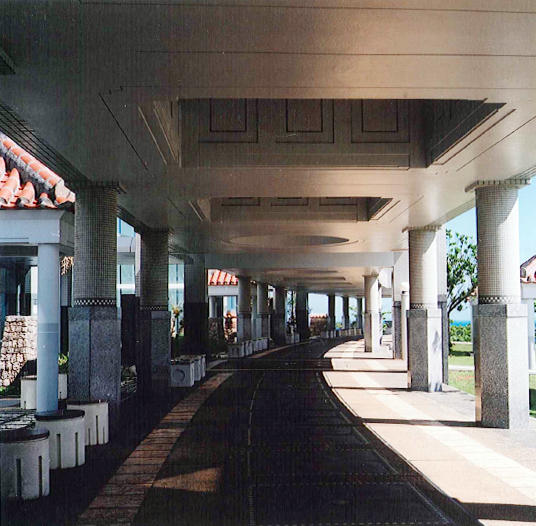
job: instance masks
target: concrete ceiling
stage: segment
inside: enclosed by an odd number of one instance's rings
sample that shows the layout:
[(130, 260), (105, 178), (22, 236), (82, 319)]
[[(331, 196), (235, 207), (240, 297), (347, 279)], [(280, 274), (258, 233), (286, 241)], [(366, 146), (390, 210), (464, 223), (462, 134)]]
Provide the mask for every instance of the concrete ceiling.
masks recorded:
[[(530, 1), (422, 0), (317, 0), (227, 1), (83, 0), (76, 2), (0, 2), (0, 44), (3, 68), (0, 72), (0, 101), (7, 105), (87, 180), (119, 181), (127, 192), (119, 198), (125, 216), (153, 228), (170, 227), (178, 251), (207, 253), (208, 266), (251, 275), (258, 280), (307, 286), (311, 291), (362, 292), (362, 274), (393, 265), (386, 254), (407, 248), (406, 228), (442, 223), (473, 206), (473, 197), (464, 189), (477, 179), (505, 179), (525, 173), (531, 176), (536, 162), (534, 139), (536, 128), (536, 7)], [(180, 148), (174, 150), (178, 159), (166, 159), (160, 140), (154, 136), (146, 109), (154, 105), (181, 104), (188, 99), (322, 99), (473, 100), (504, 104), (430, 165), (397, 167), (341, 165), (333, 155), (328, 162), (273, 163), (215, 165), (204, 161), (188, 166), (180, 160)], [(228, 197), (280, 198), (387, 197), (395, 207), (379, 219), (368, 221), (299, 216), (294, 218), (256, 217), (249, 215), (215, 221), (203, 214), (203, 205)]]

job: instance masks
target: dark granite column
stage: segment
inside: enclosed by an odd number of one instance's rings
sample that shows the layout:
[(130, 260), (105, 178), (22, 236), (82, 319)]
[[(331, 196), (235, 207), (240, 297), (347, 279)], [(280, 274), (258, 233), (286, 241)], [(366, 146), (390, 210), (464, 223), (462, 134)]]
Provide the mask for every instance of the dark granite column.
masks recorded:
[(204, 254), (190, 254), (185, 262), (184, 269), (184, 339), (186, 354), (207, 354), (208, 350), (208, 286), (207, 271), (205, 267), (205, 258)]
[(401, 315), (401, 301), (393, 301), (392, 306), (392, 314), (393, 336), (393, 356), (398, 359), (402, 358), (402, 338)]
[(251, 292), (251, 282), (249, 277), (245, 276), (238, 276), (238, 293), (237, 316), (237, 341), (247, 341), (252, 339), (252, 325), (251, 321), (252, 315)]
[(328, 331), (332, 331), (335, 330), (335, 295), (331, 294), (333, 295), (328, 295), (328, 308), (327, 329)]
[(356, 328), (361, 330), (363, 335), (363, 332), (363, 298), (357, 296), (356, 301), (357, 299), (356, 306)]
[(275, 288), (275, 300), (274, 305), (275, 309), (274, 332), (273, 336), (274, 340), (277, 345), (286, 345), (286, 289), (279, 286)]
[(169, 261), (168, 230), (148, 230), (141, 233), (140, 270), (140, 337), (142, 348), (142, 361), (139, 376), (141, 386), (145, 395), (161, 397), (167, 397), (169, 392), (170, 356), (171, 337), (170, 332), (171, 317), (168, 305)]
[(77, 188), (75, 223), (75, 242), (73, 306), (69, 311), (69, 387), (70, 399), (106, 399), (109, 403), (111, 429), (116, 428), (118, 422), (121, 396), (121, 353), (120, 318), (116, 303), (117, 245), (116, 221), (118, 185), (103, 183)]
[(298, 289), (296, 296), (296, 313), (297, 329), (300, 336), (300, 341), (304, 341), (310, 337), (309, 323), (308, 304), (308, 292), (304, 289)]
[(349, 329), (350, 327), (349, 303), (349, 298), (348, 296), (344, 296), (342, 297), (343, 305), (343, 329)]
[(268, 285), (264, 283), (257, 283), (257, 316), (259, 327), (259, 337), (270, 337), (270, 321), (268, 297)]

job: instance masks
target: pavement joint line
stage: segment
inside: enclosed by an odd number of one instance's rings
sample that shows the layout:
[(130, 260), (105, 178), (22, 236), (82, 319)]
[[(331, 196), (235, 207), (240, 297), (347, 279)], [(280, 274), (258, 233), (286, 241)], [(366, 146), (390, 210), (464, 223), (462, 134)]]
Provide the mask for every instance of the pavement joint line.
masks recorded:
[[(110, 525), (118, 520), (118, 510), (123, 513), (125, 520), (121, 516), (121, 525), (130, 526), (147, 495), (157, 476), (148, 474), (120, 474), (116, 472), (108, 481), (88, 507), (78, 518), (75, 526), (81, 526), (102, 524)], [(158, 472), (184, 430), (179, 430), (162, 427), (158, 424), (137, 447), (119, 468), (118, 471), (132, 458), (135, 453), (158, 454)], [(180, 402), (162, 419), (160, 423), (178, 407), (198, 408), (191, 413), (190, 421), (197, 411), (214, 391), (226, 380), (233, 375), (222, 373), (216, 375), (208, 380), (184, 400)], [(143, 492), (137, 496), (144, 496), (137, 505), (129, 507), (99, 507), (99, 502), (104, 503), (109, 501), (103, 497), (117, 496), (114, 492), (114, 486), (143, 486)], [(176, 436), (175, 444), (171, 444), (168, 451), (139, 450), (145, 441), (160, 434)], [(197, 401), (192, 405), (192, 400)], [(124, 514), (127, 509), (129, 514)], [(163, 431), (172, 433), (162, 433)], [(141, 482), (132, 482), (136, 480)]]
[[(366, 384), (373, 384), (364, 386), (370, 391), (372, 396), (378, 400), (404, 420), (410, 425), (423, 432), (455, 452), (474, 465), (484, 470), (491, 475), (532, 500), (536, 500), (536, 492), (533, 491), (536, 486), (536, 472), (509, 458), (483, 445), (476, 440), (442, 423), (403, 400), (393, 392), (376, 392), (374, 389), (382, 386), (366, 373), (358, 373), (362, 376), (367, 377)], [(498, 467), (516, 468), (525, 472), (527, 476), (509, 477), (496, 471)], [(423, 425), (415, 422), (424, 421), (428, 421), (435, 425)], [(354, 379), (360, 384), (357, 374), (353, 372)], [(365, 423), (366, 427), (374, 432), (369, 424)], [(348, 407), (340, 395), (336, 393), (339, 398)], [(417, 467), (413, 467), (419, 471)]]

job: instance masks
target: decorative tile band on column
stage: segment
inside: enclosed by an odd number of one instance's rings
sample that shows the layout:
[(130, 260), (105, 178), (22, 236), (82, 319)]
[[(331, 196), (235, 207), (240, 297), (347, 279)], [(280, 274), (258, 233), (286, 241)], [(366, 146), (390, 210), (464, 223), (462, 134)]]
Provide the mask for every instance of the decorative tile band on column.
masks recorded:
[(167, 311), (169, 310), (167, 305), (159, 305), (161, 306), (156, 305), (154, 306), (140, 306), (140, 310), (143, 311)]
[(479, 295), (478, 300), (479, 304), (505, 304), (520, 303), (520, 296), (489, 296)]
[(411, 303), (410, 301), (410, 309), (426, 309), (437, 308), (437, 303)]
[(102, 298), (78, 298), (73, 301), (73, 305), (79, 307), (91, 307), (95, 306), (99, 307), (103, 306), (110, 307), (116, 307), (117, 303), (116, 299)]

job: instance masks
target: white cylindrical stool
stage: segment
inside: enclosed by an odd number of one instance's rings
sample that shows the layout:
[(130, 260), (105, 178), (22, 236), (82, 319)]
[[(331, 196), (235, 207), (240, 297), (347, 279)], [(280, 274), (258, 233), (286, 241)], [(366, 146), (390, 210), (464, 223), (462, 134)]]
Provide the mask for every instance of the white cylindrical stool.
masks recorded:
[(39, 426), (50, 430), (50, 469), (62, 469), (80, 466), (85, 463), (85, 448), (84, 411), (78, 410), (61, 410), (35, 414), (36, 421)]
[(104, 400), (69, 400), (67, 403), (67, 409), (74, 410), (82, 410), (85, 414), (84, 418), (85, 434), (85, 446), (99, 445), (108, 443), (109, 439), (108, 401)]
[(20, 499), (27, 500), (49, 495), (50, 488), (49, 479), (50, 462), (49, 443), (49, 433), (47, 429), (39, 428), (22, 428), (18, 429), (0, 430), (0, 482), (1, 500), (8, 499)]
[(68, 382), (68, 375), (64, 373), (60, 373), (58, 376), (58, 399), (61, 400), (66, 399), (68, 394), (67, 388)]
[(37, 376), (27, 376), (21, 378), (21, 392), (20, 405), (21, 409), (36, 410), (37, 390)]

